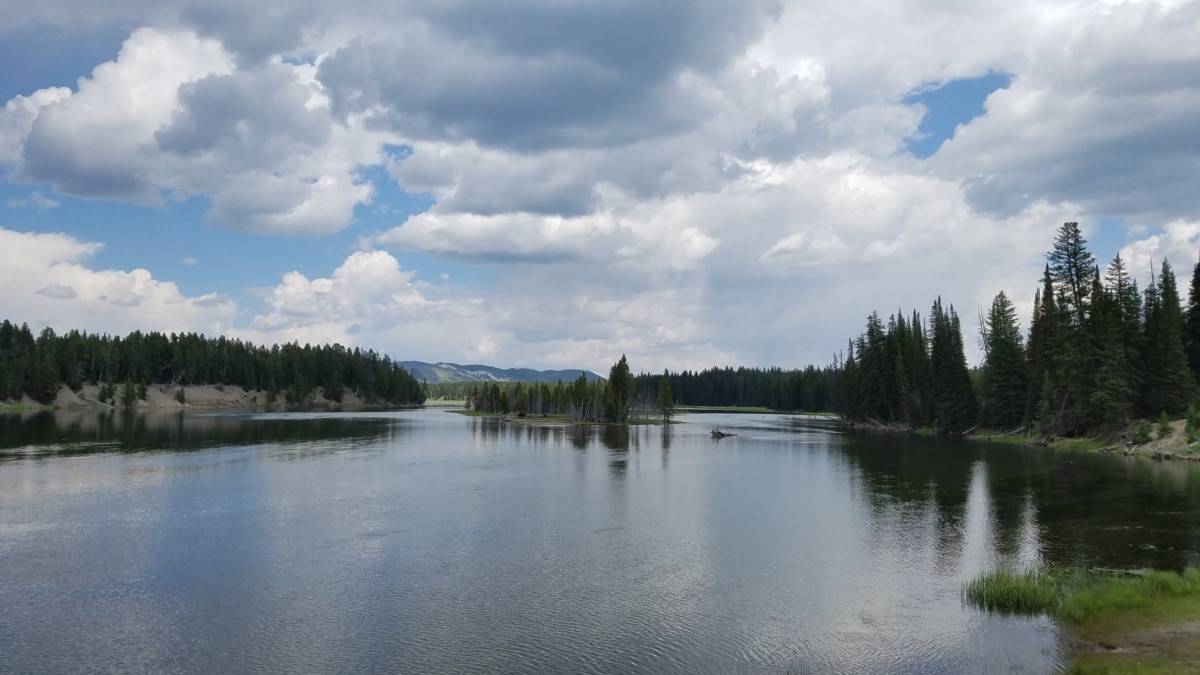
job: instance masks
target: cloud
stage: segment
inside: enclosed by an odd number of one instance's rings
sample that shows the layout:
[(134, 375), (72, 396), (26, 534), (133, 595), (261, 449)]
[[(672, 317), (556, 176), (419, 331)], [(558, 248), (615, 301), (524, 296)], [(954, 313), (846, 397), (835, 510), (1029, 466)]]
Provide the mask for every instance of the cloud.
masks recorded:
[(60, 284), (50, 284), (38, 290), (36, 294), (55, 299), (67, 300), (76, 298), (78, 294), (71, 286)]
[[(330, 269), (297, 271), (275, 280), (236, 330), (265, 339), (339, 339), (408, 356), (602, 368), (623, 350), (645, 367), (696, 367), (713, 361), (798, 364), (826, 360), (872, 309), (920, 308), (941, 292), (968, 320), (1003, 287), (1026, 315), (1045, 249), (1059, 222), (1115, 216), (1139, 232), (1126, 250), (1137, 266), (1151, 254), (1193, 259), (1200, 206), (1194, 184), (1200, 148), (1193, 113), (1200, 101), (1200, 1), (1047, 4), (1033, 0), (938, 3), (761, 2), (543, 3), (469, 1), (325, 4), (300, 0), (250, 10), (235, 2), (114, 3), (92, 7), (63, 0), (1, 16), (9, 31), (48, 26), (138, 25), (118, 54), (72, 88), (47, 88), (8, 100), (0, 114), (0, 162), (15, 180), (37, 181), (63, 193), (154, 204), (194, 195), (208, 200), (211, 220), (249, 232), (321, 235), (346, 227), (378, 191), (366, 176), (433, 198), (430, 210), (390, 223), (382, 205), (368, 210), (375, 233), (359, 233), (363, 249)], [(990, 72), (1011, 73), (1011, 82), (931, 157), (920, 161), (905, 151), (926, 110), (907, 96), (913, 91)], [(102, 302), (113, 311), (143, 311), (154, 302), (115, 288)], [(87, 301), (88, 285), (43, 277), (27, 293), (67, 284), (81, 295), (45, 306)], [(204, 317), (223, 301), (204, 297), (187, 301)], [(396, 261), (417, 250), (421, 276)], [(453, 260), (454, 283), (438, 274), (442, 258)]]
[(152, 204), (161, 202), (160, 187), (152, 181), (156, 171), (152, 141), (155, 130), (169, 121), (177, 105), (177, 93), (180, 85), (215, 72), (228, 72), (232, 65), (219, 44), (184, 33), (173, 34), (141, 28), (129, 36), (116, 59), (96, 67), (90, 78), (80, 78), (77, 91), (65, 96), (48, 97), (29, 124), (28, 134), (15, 142), (21, 145), (20, 161), (14, 165), (19, 174), (31, 180), (52, 183), (61, 192), (86, 196), (110, 197)]
[(231, 326), (237, 309), (232, 301), (216, 294), (185, 296), (174, 283), (156, 279), (145, 269), (122, 270), (92, 269), (86, 262), (102, 248), (100, 244), (81, 240), (66, 234), (21, 232), (0, 228), (0, 285), (5, 289), (2, 310), (6, 317), (33, 325), (115, 332), (142, 330), (223, 332)]
[(320, 234), (338, 231), (351, 222), (355, 205), (370, 201), (373, 188), (358, 175), (359, 167), (380, 162), (381, 142), (353, 122), (335, 122), (313, 66), (268, 62), (241, 71), (221, 44), (189, 32), (142, 28), (132, 32), (115, 60), (97, 66), (90, 77), (80, 79), (77, 91), (50, 89), (10, 100), (0, 116), (0, 157), (20, 179), (49, 183), (62, 193), (123, 200), (150, 205), (164, 204), (165, 195), (207, 195), (212, 202), (211, 217), (222, 224), (247, 231), (292, 234)]
[(397, 260), (385, 251), (361, 251), (354, 253), (327, 278), (310, 279), (296, 271), (287, 273), (265, 299), (266, 311), (254, 317), (254, 326), (259, 329), (270, 330), (336, 321), (344, 322), (347, 328), (352, 324), (391, 322), (429, 310), (434, 306), (412, 282), (412, 273), (402, 270)]
[(6, 102), (4, 107), (0, 112), (0, 164), (14, 166), (20, 163), (23, 150), (22, 146), (41, 110), (54, 103), (71, 97), (71, 90), (64, 87), (54, 87), (39, 90), (27, 96), (18, 95)]
[(42, 210), (46, 210), (58, 208), (62, 204), (58, 200), (48, 197), (37, 191), (33, 191), (24, 197), (8, 199), (7, 203), (10, 208), (23, 208), (27, 207)]
[(1186, 276), (1191, 267), (1200, 257), (1200, 221), (1177, 220), (1166, 224), (1159, 233), (1127, 243), (1120, 251), (1131, 274), (1145, 281), (1149, 279), (1152, 272), (1156, 274), (1163, 261), (1170, 261), (1175, 268), (1177, 277)]
[(347, 114), (360, 113), (406, 137), (424, 140), (476, 140), (485, 145), (522, 150), (613, 145), (677, 132), (702, 122), (708, 103), (688, 81), (693, 75), (718, 71), (759, 35), (777, 4), (758, 0), (733, 4), (712, 1), (671, 0), (657, 3), (591, 3), (454, 2), (407, 7), (388, 33), (357, 37), (321, 63), (320, 80), (331, 90), (335, 109)]
[(995, 92), (987, 99), (986, 114), (959, 129), (931, 160), (942, 175), (961, 177), (974, 207), (991, 212), (1011, 213), (1036, 200), (1071, 200), (1095, 214), (1155, 221), (1200, 215), (1200, 195), (1191, 187), (1200, 168), (1200, 141), (1194, 112), (1200, 105), (1200, 39), (1200, 2), (1165, 3), (1119, 3), (1082, 13), (1069, 13), (1050, 23), (1062, 30), (1033, 35), (1030, 47), (1034, 56), (1019, 69), (1010, 87)]

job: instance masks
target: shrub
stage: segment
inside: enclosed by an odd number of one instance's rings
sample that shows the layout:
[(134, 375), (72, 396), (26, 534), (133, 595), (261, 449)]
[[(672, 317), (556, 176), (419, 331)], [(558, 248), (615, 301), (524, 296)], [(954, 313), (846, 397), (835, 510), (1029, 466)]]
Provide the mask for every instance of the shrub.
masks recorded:
[(1171, 431), (1170, 420), (1165, 410), (1160, 416), (1157, 427), (1157, 438), (1161, 440), (1167, 437)]
[(184, 389), (181, 385), (175, 393), (175, 400), (181, 404), (186, 404), (186, 398)]
[(1141, 445), (1151, 442), (1151, 424), (1146, 420), (1140, 420), (1134, 428), (1132, 439), (1134, 444)]

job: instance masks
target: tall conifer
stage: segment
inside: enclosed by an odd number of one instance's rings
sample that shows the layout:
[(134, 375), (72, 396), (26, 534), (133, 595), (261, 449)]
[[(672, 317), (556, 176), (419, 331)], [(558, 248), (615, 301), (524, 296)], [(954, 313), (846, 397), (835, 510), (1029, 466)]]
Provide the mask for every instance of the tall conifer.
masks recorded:
[(1194, 378), (1200, 378), (1200, 260), (1194, 266), (1190, 286), (1188, 300), (1185, 313), (1185, 345), (1190, 369)]
[(1146, 336), (1147, 367), (1145, 381), (1145, 412), (1151, 416), (1155, 411), (1177, 413), (1185, 409), (1192, 400), (1194, 384), (1184, 347), (1183, 334), (1184, 326), (1176, 282), (1171, 266), (1164, 260), (1154, 294), (1148, 298)]
[(936, 420), (939, 431), (950, 433), (961, 433), (975, 425), (977, 414), (977, 404), (966, 363), (959, 319), (953, 307), (944, 310), (940, 297), (934, 303), (932, 312), (931, 364), (933, 397)]
[(995, 298), (985, 318), (987, 342), (985, 350), (987, 357), (984, 369), (984, 419), (987, 424), (1001, 428), (1007, 428), (1020, 424), (1026, 412), (1027, 382), (1027, 365), (1015, 308), (1002, 290)]

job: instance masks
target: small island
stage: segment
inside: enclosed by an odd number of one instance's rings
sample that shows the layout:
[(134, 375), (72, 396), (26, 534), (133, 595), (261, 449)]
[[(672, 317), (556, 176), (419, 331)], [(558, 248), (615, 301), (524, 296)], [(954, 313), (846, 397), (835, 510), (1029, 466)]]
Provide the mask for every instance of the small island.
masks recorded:
[(461, 414), (511, 421), (582, 424), (670, 424), (676, 411), (668, 377), (660, 378), (656, 394), (637, 388), (625, 355), (610, 368), (608, 379), (591, 381), (582, 373), (572, 383), (517, 383), (511, 386), (499, 383), (488, 383), (468, 390)]

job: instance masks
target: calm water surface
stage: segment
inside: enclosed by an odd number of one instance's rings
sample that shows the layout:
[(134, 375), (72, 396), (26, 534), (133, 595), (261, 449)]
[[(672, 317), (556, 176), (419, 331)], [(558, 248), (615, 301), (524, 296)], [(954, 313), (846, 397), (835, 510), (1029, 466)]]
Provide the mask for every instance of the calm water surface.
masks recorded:
[[(375, 414), (172, 415), (128, 418), (87, 412), (0, 418), (0, 662), (1, 671), (338, 672), (1053, 672), (1063, 660), (1059, 634), (1049, 621), (987, 616), (961, 606), (959, 585), (984, 569), (1041, 562), (1180, 567), (1200, 555), (1200, 466), (893, 436), (847, 434), (784, 416), (694, 415), (669, 428), (507, 426), (434, 409)], [(708, 430), (718, 424), (739, 434), (716, 443)]]

